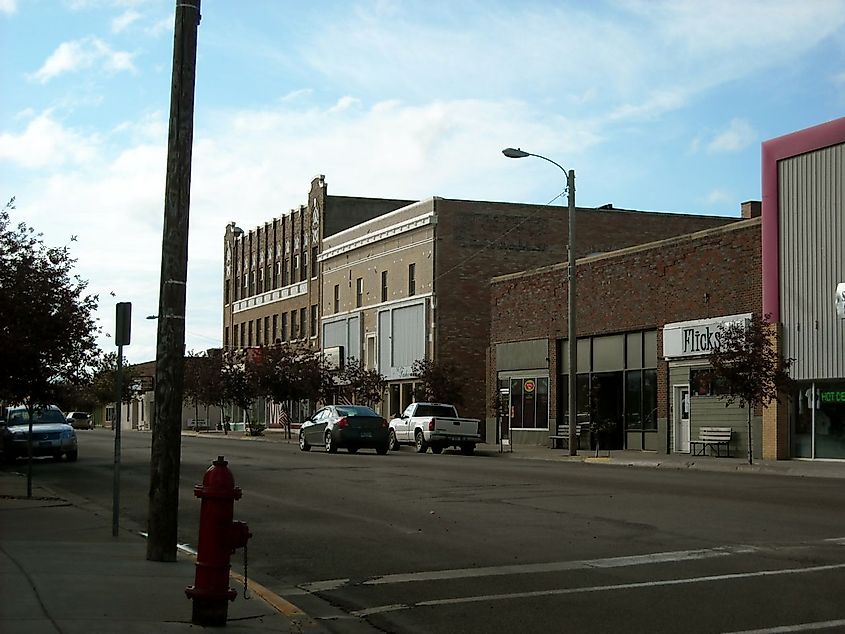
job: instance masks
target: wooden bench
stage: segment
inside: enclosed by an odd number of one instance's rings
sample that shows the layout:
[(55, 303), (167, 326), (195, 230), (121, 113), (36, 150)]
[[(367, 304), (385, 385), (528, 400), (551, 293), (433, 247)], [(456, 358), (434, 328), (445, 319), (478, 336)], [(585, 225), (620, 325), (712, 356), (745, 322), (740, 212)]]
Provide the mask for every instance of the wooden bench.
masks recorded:
[[(561, 424), (557, 426), (557, 433), (549, 436), (550, 448), (554, 449), (559, 448), (568, 448), (569, 438), (569, 424)], [(581, 436), (584, 432), (589, 430), (589, 423), (578, 423), (576, 430), (576, 438), (577, 446), (580, 447), (580, 440)]]
[(732, 428), (728, 427), (702, 427), (699, 431), (699, 439), (690, 441), (691, 456), (702, 456), (706, 455), (706, 448), (710, 447), (710, 454), (712, 457), (714, 448), (717, 457), (721, 457), (721, 447), (724, 446), (726, 450), (726, 457), (730, 457), (730, 442), (732, 435)]

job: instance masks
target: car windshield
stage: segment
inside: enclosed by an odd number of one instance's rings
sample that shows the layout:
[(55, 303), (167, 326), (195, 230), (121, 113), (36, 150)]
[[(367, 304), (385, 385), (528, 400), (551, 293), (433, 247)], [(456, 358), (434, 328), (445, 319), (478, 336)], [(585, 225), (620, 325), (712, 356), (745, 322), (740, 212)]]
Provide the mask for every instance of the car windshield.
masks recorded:
[(336, 408), (339, 415), (344, 416), (366, 416), (377, 417), (378, 415), (375, 411), (368, 407), (364, 406), (343, 406)]
[(77, 419), (84, 419), (89, 417), (89, 414), (85, 412), (73, 412), (71, 415), (72, 418)]
[[(56, 409), (41, 410), (37, 409), (34, 411), (33, 424), (65, 423), (66, 419), (60, 410)], [(27, 409), (17, 409), (8, 411), (7, 424), (10, 425), (28, 424), (29, 420)]]

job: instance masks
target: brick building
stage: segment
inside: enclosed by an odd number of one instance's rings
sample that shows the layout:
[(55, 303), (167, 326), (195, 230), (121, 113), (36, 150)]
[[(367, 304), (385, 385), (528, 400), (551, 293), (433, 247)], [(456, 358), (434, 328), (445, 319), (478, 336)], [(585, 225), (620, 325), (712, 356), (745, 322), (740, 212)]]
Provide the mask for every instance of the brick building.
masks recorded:
[[(417, 202), (328, 196), (323, 176), (313, 181), (307, 205), (245, 233), (233, 223), (227, 227), (224, 242), (224, 345), (233, 349), (277, 342), (306, 341), (311, 347), (362, 360), (366, 367), (376, 368), (387, 377), (389, 388), (381, 409), (384, 416), (398, 412), (413, 399), (414, 377), (409, 374), (412, 362), (426, 356), (458, 366), (465, 385), (462, 413), (483, 419), (488, 400), (485, 376), (490, 329), (490, 277), (559, 262), (565, 255), (568, 241), (566, 209), (551, 206), (431, 198)], [(577, 210), (579, 257), (734, 223), (738, 219), (614, 209), (610, 208)]]
[[(688, 451), (690, 434), (716, 420), (735, 429), (739, 446), (744, 446), (744, 412), (738, 408), (725, 408), (702, 377), (708, 350), (675, 348), (672, 343), (679, 330), (716, 329), (720, 322), (761, 312), (760, 202), (743, 203), (742, 220), (730, 224), (577, 259), (577, 407), (579, 424), (598, 417), (612, 421), (612, 429), (605, 438), (608, 447), (659, 451)], [(567, 420), (568, 359), (567, 322), (567, 267), (566, 263), (494, 278), (491, 283), (491, 340), (487, 391), (497, 389), (508, 399), (501, 425), (514, 443), (545, 444)], [(488, 437), (496, 437), (496, 420), (488, 415)], [(754, 422), (759, 455), (760, 411)]]

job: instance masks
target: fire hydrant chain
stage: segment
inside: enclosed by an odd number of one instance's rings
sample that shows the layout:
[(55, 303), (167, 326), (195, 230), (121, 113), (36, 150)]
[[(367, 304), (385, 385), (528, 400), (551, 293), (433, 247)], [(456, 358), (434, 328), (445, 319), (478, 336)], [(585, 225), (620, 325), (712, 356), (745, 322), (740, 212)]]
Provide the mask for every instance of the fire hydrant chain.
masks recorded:
[(244, 570), (243, 599), (247, 600), (251, 599), (251, 595), (248, 594), (248, 548), (246, 544), (244, 546)]

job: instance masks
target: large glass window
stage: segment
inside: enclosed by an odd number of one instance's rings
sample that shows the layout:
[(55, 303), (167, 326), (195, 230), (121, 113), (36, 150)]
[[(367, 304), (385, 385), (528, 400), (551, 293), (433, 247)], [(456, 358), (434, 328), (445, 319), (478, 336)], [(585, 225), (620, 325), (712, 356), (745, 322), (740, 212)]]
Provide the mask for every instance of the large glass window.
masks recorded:
[(626, 371), (625, 378), (625, 419), (626, 427), (631, 430), (638, 430), (642, 429), (642, 370)]
[[(579, 338), (577, 342), (578, 359), (577, 394), (578, 423), (590, 423), (599, 412), (606, 418), (611, 418), (616, 424), (616, 436), (621, 437), (621, 429), (633, 431), (657, 431), (657, 404), (656, 331), (643, 331), (608, 336)], [(568, 424), (568, 342), (562, 339), (558, 343), (558, 395), (557, 422)]]

